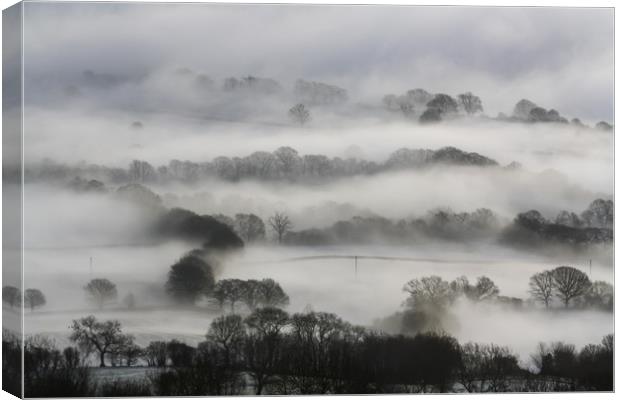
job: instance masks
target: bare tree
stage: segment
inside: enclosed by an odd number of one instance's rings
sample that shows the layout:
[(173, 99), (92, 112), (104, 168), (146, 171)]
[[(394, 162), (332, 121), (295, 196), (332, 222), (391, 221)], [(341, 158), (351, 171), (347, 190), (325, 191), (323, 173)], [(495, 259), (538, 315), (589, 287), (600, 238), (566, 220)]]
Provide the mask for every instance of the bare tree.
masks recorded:
[(290, 118), (295, 122), (301, 125), (303, 125), (309, 121), (311, 117), (310, 113), (307, 109), (304, 104), (299, 103), (291, 108), (288, 113)]
[(116, 346), (127, 342), (127, 337), (122, 334), (120, 322), (116, 320), (110, 320), (103, 322), (97, 321), (93, 315), (73, 321), (70, 327), (73, 331), (69, 339), (76, 343), (87, 354), (97, 351), (100, 357), (100, 367), (105, 367), (105, 356)]
[(536, 299), (544, 303), (546, 308), (548, 308), (553, 294), (554, 284), (553, 274), (549, 271), (544, 271), (534, 275), (530, 278), (529, 285), (530, 289), (529, 290), (530, 294)]
[(118, 299), (117, 298), (117, 292), (116, 285), (107, 279), (92, 279), (84, 288), (91, 301), (97, 305), (99, 309), (103, 308), (106, 302)]
[(245, 339), (246, 333), (242, 317), (238, 315), (232, 314), (218, 317), (212, 321), (210, 328), (206, 336), (207, 340), (213, 341), (223, 349), (227, 365), (235, 364), (240, 356), (241, 346)]
[(566, 308), (568, 306), (570, 301), (575, 298), (581, 296), (587, 292), (591, 285), (590, 281), (586, 274), (575, 268), (567, 266), (560, 266), (551, 271), (553, 278), (553, 283), (556, 294), (563, 302)]
[(255, 309), (244, 321), (250, 331), (245, 342), (245, 355), (246, 367), (249, 374), (253, 379), (255, 383), (255, 394), (260, 395), (264, 387), (276, 373), (276, 364), (279, 357), (278, 352), (282, 338), (281, 332), (285, 326), (289, 324), (289, 317), (286, 312), (277, 308), (268, 307)]
[(278, 243), (282, 243), (282, 240), (285, 234), (291, 230), (293, 226), (288, 216), (283, 213), (277, 212), (268, 219), (268, 223), (276, 235), (278, 239)]
[(34, 308), (45, 305), (46, 303), (46, 299), (42, 292), (38, 289), (27, 289), (24, 293), (24, 305), (34, 311)]

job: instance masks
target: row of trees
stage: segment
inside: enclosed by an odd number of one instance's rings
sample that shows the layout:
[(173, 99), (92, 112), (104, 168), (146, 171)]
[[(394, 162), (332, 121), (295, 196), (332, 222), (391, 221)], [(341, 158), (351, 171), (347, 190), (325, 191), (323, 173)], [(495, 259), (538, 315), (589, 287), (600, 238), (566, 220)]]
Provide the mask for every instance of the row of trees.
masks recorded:
[[(44, 306), (47, 303), (46, 298), (40, 289), (34, 289), (30, 288), (25, 290), (23, 294), (23, 304), (33, 312), (35, 308)], [(3, 303), (8, 305), (11, 309), (22, 305), (22, 295), (21, 290), (13, 286), (7, 285), (2, 288), (2, 295)]]
[(578, 269), (566, 266), (561, 266), (551, 270), (547, 270), (536, 274), (531, 277), (529, 282), (530, 292), (534, 299), (541, 302), (547, 309), (551, 305), (554, 297), (559, 299), (567, 309), (572, 301), (576, 306), (586, 308), (597, 308), (612, 311), (613, 307), (613, 286), (608, 283), (601, 281), (591, 282), (587, 275)]
[(438, 209), (428, 212), (426, 216), (416, 218), (393, 220), (378, 216), (364, 217), (357, 216), (345, 221), (339, 221), (326, 228), (320, 229), (315, 228), (297, 231), (290, 231), (284, 237), (283, 243), (298, 245), (320, 245), (344, 243), (370, 243), (378, 241), (388, 241), (392, 243), (409, 244), (413, 242), (420, 242), (430, 239), (439, 239), (461, 241), (468, 241), (491, 238), (499, 233), (501, 228), (501, 221), (495, 213), (488, 209), (479, 209), (472, 212), (454, 212), (448, 209)]
[(217, 303), (219, 307), (223, 310), (225, 305), (229, 305), (231, 312), (235, 312), (235, 305), (242, 302), (251, 312), (258, 307), (280, 307), (288, 305), (289, 301), (289, 297), (278, 283), (272, 279), (268, 278), (267, 279), (257, 280), (224, 279), (217, 282), (211, 296)]
[(572, 212), (564, 211), (560, 212), (554, 221), (544, 218), (538, 210), (532, 210), (518, 214), (511, 225), (506, 228), (501, 237), (501, 242), (514, 246), (539, 247), (554, 244), (567, 245), (578, 249), (594, 244), (604, 244), (613, 242), (613, 223), (614, 213), (612, 200), (595, 199), (580, 216)]
[[(453, 119), (463, 114), (471, 116), (484, 112), (481, 99), (470, 92), (459, 94), (454, 98), (446, 93), (432, 94), (423, 89), (419, 88), (407, 91), (404, 95), (389, 94), (383, 97), (383, 104), (388, 110), (401, 113), (407, 119), (418, 119), (420, 123), (436, 122), (447, 119)], [(552, 109), (548, 110), (527, 99), (522, 99), (516, 103), (511, 117), (500, 112), (496, 119), (502, 121), (537, 123), (548, 122), (568, 124), (569, 120), (561, 115), (557, 110)], [(613, 130), (613, 126), (603, 120), (594, 125), (596, 129), (607, 131)], [(582, 128), (588, 127), (577, 118), (573, 118), (570, 123), (575, 126)]]
[[(447, 281), (438, 276), (428, 276), (408, 281), (402, 290), (409, 295), (404, 302), (405, 310), (376, 321), (375, 326), (394, 333), (413, 334), (429, 331), (440, 331), (448, 328), (452, 323), (456, 322), (457, 316), (451, 313), (451, 308), (458, 299), (465, 298), (475, 303), (484, 302), (521, 309), (525, 301), (519, 298), (502, 296), (498, 287), (489, 277), (481, 276), (472, 284), (464, 275), (451, 281)], [(548, 309), (554, 304), (554, 299), (558, 299), (565, 308), (571, 306), (576, 309), (595, 309), (612, 312), (613, 308), (613, 286), (607, 282), (599, 281), (592, 283), (586, 274), (576, 268), (565, 266), (561, 266), (552, 270), (534, 274), (529, 281), (531, 299), (527, 299), (530, 307), (534, 307), (538, 301)]]
[[(264, 240), (266, 236), (266, 223), (258, 216), (251, 213), (237, 213), (234, 218), (221, 214), (212, 215), (215, 219), (225, 224), (234, 230), (245, 242), (250, 243)], [(293, 224), (288, 215), (282, 212), (276, 212), (267, 219), (267, 226), (269, 227), (278, 243), (282, 243), (285, 238), (287, 233), (293, 228)]]
[[(88, 282), (84, 289), (89, 302), (101, 309), (106, 305), (117, 300), (118, 294), (116, 285), (107, 279), (97, 278)], [(24, 302), (24, 306), (28, 308), (32, 311), (36, 308), (44, 306), (48, 301), (42, 291), (38, 289), (26, 289), (23, 296)], [(2, 293), (3, 303), (12, 308), (21, 306), (22, 302), (22, 297), (21, 292), (18, 288), (11, 286), (3, 286)], [(135, 296), (129, 292), (122, 302), (130, 309), (135, 308)]]
[[(571, 305), (577, 308), (597, 308), (611, 311), (613, 307), (613, 286), (607, 282), (599, 281), (592, 283), (587, 275), (578, 269), (570, 266), (560, 266), (552, 270), (548, 270), (532, 275), (529, 281), (529, 292), (533, 300), (542, 304), (547, 308), (551, 306), (555, 297), (559, 300), (566, 309)], [(427, 309), (436, 310), (452, 305), (457, 298), (464, 297), (474, 302), (487, 301), (498, 301), (502, 303), (523, 304), (521, 299), (501, 297), (498, 286), (489, 278), (485, 276), (478, 277), (475, 284), (471, 284), (464, 275), (450, 282), (443, 280), (439, 275), (412, 279), (402, 288), (409, 296), (404, 303), (409, 308), (423, 310)]]
[(462, 212), (458, 213), (446, 208), (429, 211), (425, 217), (393, 221), (379, 216), (369, 217), (358, 216), (346, 221), (338, 221), (328, 228), (293, 231), (293, 223), (286, 213), (278, 212), (268, 218), (267, 223), (255, 214), (238, 214), (233, 218), (219, 214), (212, 217), (228, 226), (247, 242), (264, 241), (267, 226), (271, 229), (278, 243), (301, 245), (320, 245), (340, 243), (364, 243), (379, 239), (405, 243), (422, 240), (426, 238), (454, 240), (474, 240), (484, 238), (498, 237), (502, 243), (512, 245), (529, 244), (541, 246), (553, 241), (566, 244), (581, 246), (597, 243), (610, 243), (613, 237), (613, 200), (596, 199), (579, 215), (573, 212), (562, 210), (553, 221), (546, 219), (536, 210), (518, 214), (512, 224), (504, 228), (499, 216), (489, 209), (478, 209), (472, 212)]
[(609, 243), (613, 237), (613, 200), (596, 199), (579, 216), (573, 212), (561, 211), (554, 221), (547, 220), (536, 210), (518, 214), (512, 224), (505, 226), (498, 215), (488, 209), (478, 209), (472, 212), (454, 212), (447, 208), (429, 211), (425, 217), (405, 219), (395, 221), (378, 216), (368, 217), (354, 217), (349, 220), (339, 221), (326, 228), (295, 231), (292, 221), (286, 213), (276, 212), (265, 221), (255, 214), (247, 213), (236, 214), (234, 218), (221, 214), (212, 217), (229, 227), (247, 243), (265, 241), (267, 227), (271, 230), (278, 243), (301, 245), (320, 245), (342, 243), (366, 243), (378, 240), (388, 240), (395, 243), (408, 243), (422, 241), (429, 238), (462, 241), (468, 241), (480, 239), (499, 238), (501, 242), (512, 246), (529, 243), (540, 246), (553, 241), (567, 244), (584, 246), (595, 243)]
[[(119, 353), (124, 365), (144, 364), (158, 368), (143, 380), (139, 378), (117, 385), (116, 396), (138, 393), (142, 395), (238, 395), (250, 388), (257, 394), (339, 394), (441, 392), (465, 392), (613, 390), (613, 335), (606, 336), (601, 345), (591, 344), (578, 351), (573, 346), (563, 343), (541, 344), (532, 358), (539, 372), (533, 373), (520, 367), (517, 356), (508, 348), (489, 344), (469, 343), (461, 344), (454, 338), (445, 334), (427, 333), (411, 336), (383, 334), (352, 325), (333, 314), (318, 312), (306, 312), (290, 315), (281, 309), (268, 307), (256, 309), (245, 318), (235, 314), (224, 315), (213, 320), (203, 342), (194, 347), (174, 340), (169, 342), (156, 341), (143, 348), (135, 347), (130, 353), (118, 351), (130, 341), (117, 321), (99, 321), (91, 316), (73, 321), (71, 339), (76, 345), (59, 352), (51, 342), (39, 337), (27, 338), (25, 349), (26, 397), (95, 395), (96, 385), (87, 366), (88, 355), (96, 356), (102, 367)], [(8, 362), (20, 356), (20, 344), (16, 337), (3, 334), (3, 375), (4, 379), (18, 373), (19, 363), (12, 364)]]
[[(553, 109), (548, 110), (527, 99), (521, 99), (515, 106), (511, 117), (509, 117), (501, 113), (498, 115), (498, 119), (502, 120), (524, 122), (534, 123), (547, 122), (566, 124), (570, 124), (580, 128), (586, 128), (587, 126), (578, 118), (574, 118), (569, 121), (568, 119), (560, 115), (560, 114), (557, 110)], [(595, 124), (594, 128), (603, 131), (609, 131), (613, 130), (613, 126), (604, 121), (600, 121)]]
[(284, 306), (288, 304), (289, 298), (278, 282), (271, 279), (254, 280), (226, 279), (215, 281), (213, 269), (198, 252), (192, 251), (185, 255), (177, 262), (171, 266), (166, 284), (166, 290), (174, 299), (182, 304), (195, 304), (200, 298), (204, 297), (215, 302), (222, 311), (225, 305), (229, 306), (234, 313), (236, 304), (242, 303), (251, 311), (260, 306)]
[[(461, 93), (454, 98), (446, 94), (433, 94), (421, 88), (415, 88), (401, 95), (387, 94), (382, 99), (384, 107), (389, 111), (402, 113), (406, 118), (418, 118), (422, 122), (435, 121), (453, 117), (457, 114), (475, 115), (483, 112), (482, 100), (470, 92)], [(295, 99), (305, 104), (321, 106), (333, 106), (345, 103), (348, 99), (348, 91), (335, 85), (299, 79), (295, 83), (293, 94)], [(224, 93), (241, 93), (245, 95), (254, 95), (267, 96), (280, 95), (285, 92), (284, 87), (277, 81), (271, 78), (249, 75), (241, 77), (229, 77), (224, 79), (220, 87)], [(500, 120), (526, 122), (544, 122), (569, 123), (568, 119), (562, 116), (554, 109), (548, 110), (527, 99), (522, 99), (516, 104), (511, 116), (500, 113), (496, 119)], [(83, 72), (83, 87), (92, 87), (103, 88), (117, 85), (124, 82), (129, 78), (107, 73), (94, 72), (89, 70)], [(213, 79), (204, 73), (197, 73), (188, 68), (179, 68), (176, 72), (176, 76), (191, 79), (190, 85), (200, 92), (214, 91), (217, 85)], [(614, 127), (604, 121), (596, 123), (595, 129), (610, 131)], [(71, 84), (66, 90), (69, 95), (80, 94), (80, 89)], [(573, 118), (570, 123), (579, 127), (586, 127), (578, 118)], [(137, 78), (142, 80), (145, 75)]]
[(329, 227), (321, 229), (309, 229), (297, 231), (293, 230), (294, 226), (289, 216), (283, 212), (277, 212), (268, 218), (266, 223), (258, 215), (241, 213), (232, 218), (221, 214), (213, 215), (214, 218), (232, 228), (247, 243), (265, 241), (267, 226), (271, 231), (274, 238), (279, 244), (310, 245), (319, 245), (341, 243), (365, 243), (377, 240), (389, 240), (393, 242), (409, 243), (427, 238), (439, 238), (451, 240), (472, 240), (491, 237), (499, 233), (501, 226), (499, 217), (489, 209), (478, 209), (470, 213), (466, 212), (456, 213), (448, 209), (437, 209), (431, 211), (423, 218), (403, 219), (395, 221), (378, 216), (370, 217), (363, 217), (357, 216), (345, 221), (338, 221)]
[[(104, 181), (116, 184), (127, 183), (146, 183), (179, 181), (184, 182), (196, 182), (202, 180), (216, 178), (228, 181), (238, 181), (244, 179), (279, 180), (303, 181), (374, 174), (394, 170), (429, 167), (435, 165), (458, 165), (497, 166), (496, 161), (473, 152), (468, 152), (452, 147), (446, 147), (438, 150), (420, 149), (400, 149), (391, 154), (385, 162), (376, 162), (353, 157), (329, 157), (319, 154), (300, 155), (297, 150), (287, 146), (283, 146), (272, 152), (258, 151), (244, 157), (217, 157), (210, 161), (200, 162), (173, 160), (166, 165), (155, 166), (143, 160), (133, 160), (127, 169), (90, 164), (72, 165), (59, 164), (49, 160), (27, 166), (24, 171), (27, 180), (73, 180), (70, 185), (76, 190), (98, 192), (105, 191)], [(88, 177), (75, 180), (75, 177)]]
[(469, 92), (459, 94), (456, 99), (446, 94), (432, 94), (423, 89), (418, 88), (408, 91), (402, 95), (389, 94), (383, 97), (383, 103), (386, 108), (391, 111), (401, 112), (408, 119), (418, 118), (420, 122), (425, 122), (438, 121), (442, 119), (456, 116), (460, 111), (468, 115), (474, 115), (483, 112), (482, 102), (479, 97)]

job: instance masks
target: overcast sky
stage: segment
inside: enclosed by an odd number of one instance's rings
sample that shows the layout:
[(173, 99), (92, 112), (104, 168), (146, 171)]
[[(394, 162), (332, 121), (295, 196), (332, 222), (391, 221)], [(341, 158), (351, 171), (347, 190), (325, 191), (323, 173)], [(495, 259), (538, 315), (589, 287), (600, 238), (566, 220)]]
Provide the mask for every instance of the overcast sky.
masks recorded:
[(488, 113), (510, 112), (518, 99), (529, 98), (545, 108), (557, 108), (563, 115), (592, 121), (613, 119), (613, 10), (609, 9), (374, 6), (229, 5), (185, 4), (83, 4), (25, 3), (25, 51), (26, 83), (46, 77), (68, 77), (88, 69), (103, 73), (130, 74), (156, 71), (167, 68), (187, 67), (206, 73), (216, 79), (250, 74), (275, 78), (287, 86), (299, 77), (325, 81), (348, 88), (353, 100), (366, 101), (379, 100), (384, 93), (403, 93), (410, 88), (421, 87), (433, 92), (459, 93), (469, 89), (481, 97)]

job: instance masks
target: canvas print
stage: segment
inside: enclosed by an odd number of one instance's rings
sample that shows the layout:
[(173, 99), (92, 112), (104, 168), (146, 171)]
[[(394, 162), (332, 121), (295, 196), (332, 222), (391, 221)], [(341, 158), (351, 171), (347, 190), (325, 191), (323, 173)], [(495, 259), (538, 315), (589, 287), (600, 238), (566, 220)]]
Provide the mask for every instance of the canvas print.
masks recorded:
[(432, 6), (86, 2), (19, 2), (3, 13), (3, 389), (20, 397), (208, 396), (613, 391), (614, 17), (613, 8), (557, 7), (436, 7)]

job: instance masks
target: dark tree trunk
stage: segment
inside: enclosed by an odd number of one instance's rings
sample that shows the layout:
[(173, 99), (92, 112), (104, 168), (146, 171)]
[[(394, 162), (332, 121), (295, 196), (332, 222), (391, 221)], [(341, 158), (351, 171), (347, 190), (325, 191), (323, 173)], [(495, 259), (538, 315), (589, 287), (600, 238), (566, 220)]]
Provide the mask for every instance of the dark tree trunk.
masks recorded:
[(106, 366), (105, 363), (105, 352), (100, 352), (100, 367), (104, 367)]

